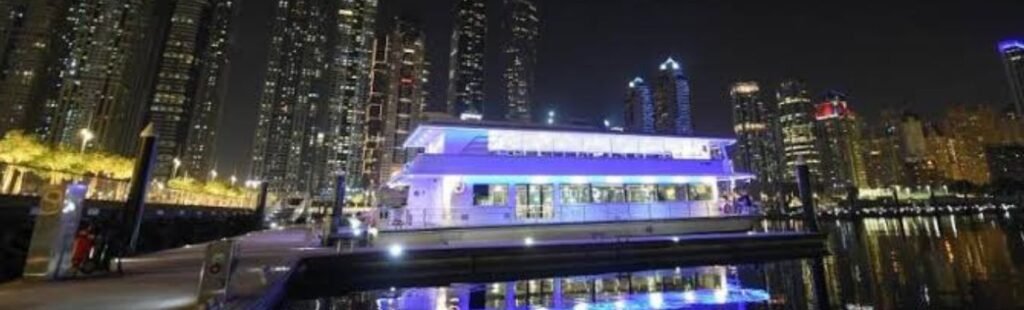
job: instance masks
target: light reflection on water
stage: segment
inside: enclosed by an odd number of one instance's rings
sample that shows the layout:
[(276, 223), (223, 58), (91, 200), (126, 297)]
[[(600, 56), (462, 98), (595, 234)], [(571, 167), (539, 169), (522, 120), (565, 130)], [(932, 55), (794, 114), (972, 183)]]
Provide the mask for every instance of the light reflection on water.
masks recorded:
[[(896, 219), (867, 219), (859, 221), (822, 223), (830, 232), (830, 245), (833, 255), (823, 259), (831, 308), (844, 309), (974, 308), (981, 309), (1024, 308), (1024, 293), (1020, 273), (1024, 259), (1024, 233), (1019, 220), (1000, 216), (940, 216)], [(445, 287), (423, 288), (402, 288), (354, 293), (339, 297), (286, 302), (285, 309), (803, 309), (814, 308), (812, 262), (808, 259), (730, 266), (710, 266), (544, 279), (527, 279), (511, 282), (494, 283), (452, 284)], [(799, 223), (775, 222), (765, 224), (767, 230), (791, 227)]]

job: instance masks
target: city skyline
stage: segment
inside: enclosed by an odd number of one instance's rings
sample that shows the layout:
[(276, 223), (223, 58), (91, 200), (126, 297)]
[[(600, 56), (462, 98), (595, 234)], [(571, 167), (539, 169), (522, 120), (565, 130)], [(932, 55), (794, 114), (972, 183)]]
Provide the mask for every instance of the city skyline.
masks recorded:
[[(895, 4), (884, 14), (876, 14), (865, 5), (851, 2), (828, 4), (804, 2), (770, 3), (674, 3), (652, 1), (624, 2), (537, 1), (542, 21), (538, 52), (536, 104), (543, 113), (554, 105), (561, 114), (599, 120), (608, 116), (621, 125), (623, 84), (672, 55), (684, 64), (691, 79), (696, 132), (711, 135), (733, 135), (727, 86), (739, 80), (758, 80), (769, 94), (775, 92), (779, 82), (793, 78), (804, 80), (812, 98), (831, 88), (843, 90), (865, 118), (873, 122), (882, 108), (909, 103), (907, 107), (925, 116), (941, 116), (945, 106), (955, 103), (986, 104), (1001, 107), (1010, 104), (1009, 90), (996, 43), (1024, 35), (1024, 21), (1010, 17), (1024, 4), (1011, 2), (989, 2), (968, 7), (966, 2), (931, 4), (924, 13), (911, 4)], [(236, 134), (219, 140), (223, 151), (217, 162), (244, 165), (251, 140), (253, 91), (259, 91), (261, 72), (252, 66), (266, 61), (258, 47), (265, 44), (266, 36), (258, 33), (267, 21), (266, 4), (246, 2), (241, 5), (243, 30), (233, 58), (249, 71), (234, 70), (227, 113), (238, 117), (225, 119), (225, 130)], [(428, 41), (428, 59), (432, 66), (427, 107), (444, 107), (453, 1), (380, 1), (381, 16), (409, 15), (423, 22)], [(493, 118), (504, 116), (500, 66), (490, 66), (487, 70), (486, 101)], [(819, 23), (816, 12), (832, 10), (835, 6), (849, 11), (842, 19)], [(488, 60), (500, 58), (500, 45), (488, 44)], [(904, 32), (884, 32), (885, 27), (907, 28)], [(950, 77), (949, 72), (959, 72), (962, 79)], [(499, 23), (498, 14), (487, 23)], [(498, 2), (487, 10), (498, 10)], [(915, 53), (924, 48), (930, 53)]]

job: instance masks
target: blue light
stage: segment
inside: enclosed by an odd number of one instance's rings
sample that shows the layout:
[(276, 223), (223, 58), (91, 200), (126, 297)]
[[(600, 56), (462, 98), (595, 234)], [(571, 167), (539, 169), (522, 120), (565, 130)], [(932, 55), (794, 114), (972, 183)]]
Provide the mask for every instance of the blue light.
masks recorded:
[(1011, 49), (1015, 48), (1020, 49), (1024, 49), (1024, 41), (1020, 40), (1006, 40), (999, 43), (999, 49), (1004, 52)]

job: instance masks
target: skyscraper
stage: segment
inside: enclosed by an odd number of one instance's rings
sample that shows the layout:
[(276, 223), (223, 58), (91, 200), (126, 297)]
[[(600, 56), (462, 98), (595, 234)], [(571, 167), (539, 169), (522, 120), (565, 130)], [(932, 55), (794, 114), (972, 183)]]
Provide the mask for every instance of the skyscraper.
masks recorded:
[[(193, 177), (205, 177), (213, 167), (212, 156), (217, 118), (226, 85), (228, 35), (233, 9), (231, 0), (184, 0), (170, 2), (169, 18), (152, 20), (153, 27), (166, 27), (165, 38), (159, 41), (158, 65), (155, 72), (149, 72), (154, 79), (153, 90), (146, 114), (146, 123), (153, 123), (159, 138), (157, 144), (157, 160), (153, 175), (158, 178), (168, 178), (179, 172), (179, 163), (183, 165), (182, 169)], [(159, 7), (157, 17), (164, 7)]]
[(86, 0), (73, 2), (59, 31), (56, 49), (61, 52), (59, 63), (59, 79), (55, 81), (56, 97), (47, 101), (42, 111), (48, 121), (40, 131), (46, 140), (67, 145), (78, 145), (84, 142), (80, 133), (85, 130), (91, 131), (94, 137), (87, 147), (95, 146), (103, 150), (126, 153), (136, 141), (123, 139), (124, 132), (136, 132), (137, 128), (130, 128), (134, 115), (132, 111), (141, 103), (129, 101), (131, 87), (142, 74), (134, 64), (145, 29), (143, 14), (145, 7), (142, 0)]
[[(309, 0), (282, 0), (276, 6), (272, 29), (267, 72), (260, 107), (253, 153), (252, 178), (268, 181), (275, 192), (309, 194), (319, 198), (332, 198), (335, 177), (340, 174), (360, 175), (364, 124), (376, 10), (376, 0), (363, 0), (332, 2)], [(359, 181), (358, 177), (348, 179)]]
[(947, 113), (944, 125), (946, 133), (956, 141), (952, 149), (955, 155), (953, 161), (956, 166), (956, 170), (960, 172), (960, 180), (965, 180), (980, 185), (990, 181), (990, 174), (988, 164), (985, 155), (985, 147), (991, 145), (998, 144), (1002, 141), (998, 125), (998, 114), (990, 107), (984, 105), (970, 106), (958, 105), (950, 108)]
[[(734, 129), (737, 139), (735, 149), (732, 153), (735, 165), (742, 171), (753, 173), (757, 177), (756, 184), (769, 185), (778, 184), (778, 160), (773, 129), (773, 119), (769, 107), (763, 100), (759, 86), (756, 82), (739, 82), (732, 85), (730, 95), (732, 100)], [(762, 186), (762, 191), (771, 191)]]
[(427, 80), (427, 73), (425, 51), (425, 38), (421, 28), (417, 23), (397, 18), (392, 29), (385, 38), (379, 40), (375, 60), (371, 106), (367, 111), (369, 119), (374, 121), (368, 121), (368, 131), (375, 132), (378, 136), (368, 136), (364, 160), (365, 172), (367, 185), (374, 187), (385, 184), (392, 174), (397, 171), (416, 154), (401, 146), (421, 118), (426, 99), (424, 86)]
[(278, 2), (275, 9), (268, 55), (268, 66), (259, 107), (252, 162), (252, 178), (267, 181), (272, 191), (285, 194), (298, 193), (309, 193), (313, 191), (312, 177), (316, 158), (324, 159), (322, 152), (325, 140), (324, 130), (316, 126), (316, 115), (323, 115), (330, 88), (328, 69), (324, 64), (329, 64), (328, 31), (332, 30), (328, 15), (334, 13), (323, 2), (315, 0), (289, 0)]
[(533, 99), (535, 84), (534, 72), (537, 60), (537, 43), (539, 35), (539, 18), (536, 5), (530, 0), (505, 0), (505, 11), (507, 15), (504, 21), (506, 31), (510, 32), (510, 39), (505, 45), (503, 53), (506, 67), (504, 73), (507, 112), (506, 119), (514, 121), (531, 122), (532, 114), (536, 108)]
[(54, 40), (54, 35), (67, 11), (66, 0), (8, 0), (0, 2), (0, 137), (9, 130), (17, 128), (27, 129), (34, 127), (43, 105), (52, 89), (54, 75), (51, 70), (58, 55)]
[[(338, 7), (332, 10), (335, 14), (328, 38), (329, 50), (332, 54), (330, 59), (331, 89), (328, 101), (329, 105), (322, 111), (326, 119), (320, 118), (318, 128), (325, 133), (325, 148), (324, 159), (317, 162), (326, 161), (324, 166), (317, 168), (320, 173), (314, 177), (314, 190), (324, 199), (333, 199), (335, 177), (341, 172), (353, 176), (361, 175), (362, 164), (360, 159), (365, 138), (364, 134), (370, 75), (372, 64), (374, 38), (377, 10), (377, 0), (353, 0), (351, 1), (337, 1)], [(364, 187), (357, 176), (346, 179), (346, 186), (351, 189)]]
[(454, 28), (451, 39), (451, 47), (449, 65), (447, 100), (448, 113), (458, 117), (464, 113), (479, 115), (483, 115), (484, 87), (483, 89), (486, 25), (486, 17), (485, 0), (456, 0)]
[(655, 118), (654, 105), (651, 90), (642, 78), (637, 77), (628, 83), (627, 95), (626, 95), (624, 119), (625, 125), (625, 130), (630, 132), (655, 133)]
[(200, 62), (200, 68), (197, 81), (196, 94), (191, 112), (187, 137), (183, 156), (187, 169), (194, 175), (207, 172), (216, 167), (214, 161), (216, 140), (222, 107), (226, 94), (227, 78), (230, 67), (228, 56), (230, 45), (230, 32), (232, 28), (232, 19), (236, 11), (231, 0), (220, 0), (210, 2), (202, 27), (205, 31), (199, 32), (205, 36), (201, 52), (197, 54)]
[(1017, 115), (1024, 115), (1024, 41), (1016, 40), (1008, 40), (999, 43), (999, 51), (1003, 59), (1005, 69), (1011, 93), (1011, 98), (1013, 101)]
[(670, 57), (661, 65), (652, 82), (653, 90), (654, 118), (655, 132), (663, 134), (688, 135), (693, 135), (693, 126), (691, 116), (690, 90), (688, 78), (684, 73), (681, 65)]
[(779, 134), (781, 143), (782, 169), (784, 173), (784, 180), (788, 182), (795, 182), (794, 168), (801, 157), (807, 164), (812, 175), (820, 175), (820, 160), (814, 128), (814, 108), (805, 85), (802, 81), (794, 80), (786, 80), (781, 83), (776, 94)]
[(845, 94), (834, 91), (827, 91), (821, 103), (816, 106), (815, 117), (821, 155), (821, 164), (820, 168), (822, 185), (826, 192), (833, 194), (844, 194), (852, 187), (863, 188), (867, 186), (866, 173), (861, 150), (861, 126), (856, 116), (847, 104)]

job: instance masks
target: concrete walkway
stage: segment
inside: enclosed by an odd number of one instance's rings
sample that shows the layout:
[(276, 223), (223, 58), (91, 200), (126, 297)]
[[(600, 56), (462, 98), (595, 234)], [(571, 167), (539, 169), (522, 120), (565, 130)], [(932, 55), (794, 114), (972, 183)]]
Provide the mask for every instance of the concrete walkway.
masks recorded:
[[(125, 260), (123, 264), (125, 275), (51, 282), (19, 280), (0, 286), (0, 309), (175, 309), (190, 308), (195, 305), (198, 282), (205, 246), (199, 245), (153, 253)], [(259, 307), (265, 292), (290, 272), (290, 268), (302, 253), (319, 245), (318, 237), (305, 229), (296, 228), (256, 232), (239, 237), (239, 260), (229, 289), (231, 297), (229, 302), (241, 308)]]

